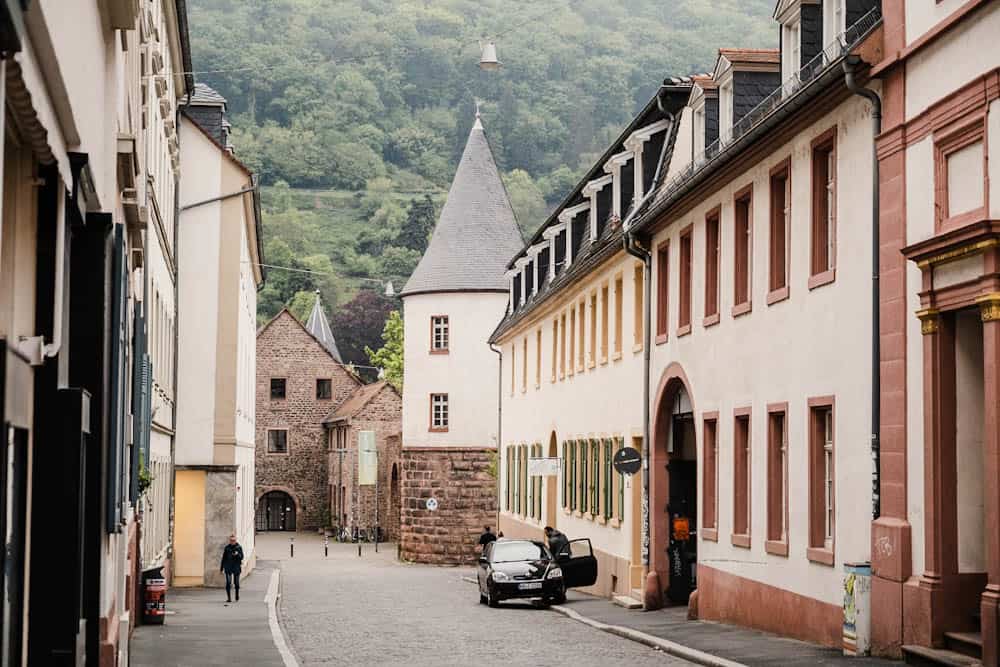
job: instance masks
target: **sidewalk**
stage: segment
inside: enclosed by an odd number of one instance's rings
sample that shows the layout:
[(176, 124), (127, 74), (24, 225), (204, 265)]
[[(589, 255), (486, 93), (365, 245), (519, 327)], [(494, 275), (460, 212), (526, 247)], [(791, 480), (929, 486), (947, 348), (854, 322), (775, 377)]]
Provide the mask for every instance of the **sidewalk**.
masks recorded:
[(197, 667), (215, 665), (239, 665), (243, 667), (280, 666), (284, 664), (283, 658), (273, 639), (266, 597), (277, 563), (258, 560), (256, 568), (241, 584), (241, 602), (226, 604), (224, 588), (171, 588), (167, 595), (167, 614), (164, 625), (138, 626), (132, 634), (130, 664), (136, 667)]
[(839, 650), (826, 648), (741, 627), (708, 621), (692, 621), (687, 619), (687, 607), (676, 607), (650, 612), (624, 609), (603, 598), (598, 598), (570, 590), (566, 604), (552, 609), (570, 616), (574, 612), (585, 619), (601, 624), (631, 631), (627, 636), (640, 633), (664, 640), (732, 662), (748, 665), (817, 666), (851, 665), (855, 667), (900, 666), (899, 662), (873, 658), (854, 658), (843, 656)]

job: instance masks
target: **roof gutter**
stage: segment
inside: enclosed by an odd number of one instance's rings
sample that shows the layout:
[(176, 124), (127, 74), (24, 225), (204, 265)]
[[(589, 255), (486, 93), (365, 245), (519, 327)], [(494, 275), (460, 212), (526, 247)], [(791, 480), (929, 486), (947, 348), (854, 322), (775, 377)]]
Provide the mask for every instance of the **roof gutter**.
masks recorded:
[(879, 259), (880, 237), (879, 223), (880, 215), (880, 175), (876, 139), (881, 134), (882, 118), (880, 97), (876, 92), (858, 85), (855, 79), (855, 70), (861, 60), (856, 57), (849, 57), (842, 64), (847, 90), (870, 101), (872, 105), (873, 137), (873, 172), (871, 208), (872, 212), (871, 234), (872, 232), (871, 267), (872, 274), (871, 291), (871, 438), (870, 446), (873, 464), (872, 483), (872, 516), (875, 521), (880, 517), (880, 368), (880, 272)]
[[(669, 137), (674, 128), (675, 120), (674, 114), (664, 108), (660, 94), (665, 86), (661, 86), (656, 98), (658, 108), (668, 121), (668, 125), (652, 183), (648, 191), (639, 202), (634, 205), (623, 223), (623, 245), (625, 252), (641, 260), (644, 266), (643, 341), (643, 440), (642, 463), (642, 498), (643, 512), (642, 535), (642, 560), (645, 576), (649, 578), (649, 544), (650, 526), (649, 501), (650, 475), (649, 471), (651, 426), (650, 421), (651, 333), (651, 294), (652, 254), (650, 249), (639, 242), (631, 228), (632, 222), (636, 214), (655, 193), (660, 181), (667, 152), (670, 144)], [(644, 594), (643, 604), (645, 609), (655, 609), (662, 605), (661, 596)]]

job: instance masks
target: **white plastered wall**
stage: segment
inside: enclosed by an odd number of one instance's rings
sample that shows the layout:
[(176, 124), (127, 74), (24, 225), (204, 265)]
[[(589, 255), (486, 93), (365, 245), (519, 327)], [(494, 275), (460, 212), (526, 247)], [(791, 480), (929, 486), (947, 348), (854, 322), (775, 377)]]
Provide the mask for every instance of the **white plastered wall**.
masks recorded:
[[(619, 527), (565, 511), (561, 501), (562, 475), (557, 477), (555, 498), (548, 498), (546, 484), (542, 484), (542, 517), (534, 520), (505, 509), (508, 471), (507, 448), (522, 445), (542, 444), (543, 456), (547, 456), (551, 435), (555, 433), (560, 458), (564, 440), (620, 438), (630, 447), (634, 436), (642, 436), (642, 349), (634, 347), (634, 269), (637, 259), (620, 253), (617, 258), (558, 296), (551, 306), (543, 305), (538, 312), (501, 339), (504, 355), (502, 391), (503, 427), (503, 447), (500, 454), (499, 505), (504, 516), (539, 528), (544, 527), (549, 503), (555, 503), (558, 529), (571, 538), (590, 538), (594, 548), (626, 560), (631, 559), (632, 493), (642, 493), (640, 475), (626, 478), (623, 524)], [(598, 341), (596, 364), (589, 364), (591, 330), (590, 296), (596, 291), (600, 318), (603, 285), (608, 286), (608, 360), (601, 363), (601, 325), (597, 326)], [(566, 313), (567, 374), (560, 380), (557, 361), (556, 381), (552, 382), (553, 319)], [(618, 274), (622, 276), (622, 354), (620, 359), (614, 359), (615, 278)], [(569, 375), (569, 309), (572, 305), (577, 311), (573, 376)], [(579, 303), (585, 301), (585, 371), (579, 371)], [(542, 331), (541, 381), (536, 389), (537, 332)], [(526, 337), (528, 353), (528, 388), (523, 392), (523, 342)], [(514, 393), (511, 392), (511, 346), (516, 347)]]
[[(507, 293), (432, 293), (407, 296), (403, 300), (404, 332), (403, 447), (423, 446), (453, 446), (496, 447), (498, 359), (488, 346), (487, 341), (507, 307)], [(430, 418), (430, 397), (431, 393), (447, 393), (449, 398), (449, 427), (447, 432), (429, 432)], [(449, 354), (430, 354), (430, 318), (434, 315), (447, 315), (449, 319)]]
[[(689, 379), (698, 439), (699, 465), (703, 465), (702, 414), (718, 410), (718, 542), (699, 541), (699, 563), (835, 605), (842, 603), (842, 563), (869, 560), (871, 497), (870, 412), (870, 297), (872, 133), (868, 103), (852, 97), (751, 169), (710, 196), (654, 238), (653, 247), (670, 238), (669, 340), (653, 350), (653, 383), (671, 362), (679, 362)], [(831, 567), (808, 561), (808, 397), (835, 396), (835, 566)], [(810, 292), (811, 140), (836, 124), (837, 128), (837, 175), (836, 280)], [(767, 531), (767, 403), (788, 402), (789, 557), (767, 554), (764, 547)], [(768, 307), (769, 170), (790, 156), (792, 189), (789, 274), (790, 298)], [(734, 409), (751, 406), (751, 549), (733, 547), (733, 449)], [(733, 230), (733, 194), (753, 181), (752, 312), (732, 318), (734, 269)], [(705, 279), (705, 214), (721, 203), (720, 323), (707, 329), (703, 326)], [(692, 333), (678, 339), (679, 230), (693, 223)], [(704, 506), (703, 487), (699, 478), (699, 508)]]

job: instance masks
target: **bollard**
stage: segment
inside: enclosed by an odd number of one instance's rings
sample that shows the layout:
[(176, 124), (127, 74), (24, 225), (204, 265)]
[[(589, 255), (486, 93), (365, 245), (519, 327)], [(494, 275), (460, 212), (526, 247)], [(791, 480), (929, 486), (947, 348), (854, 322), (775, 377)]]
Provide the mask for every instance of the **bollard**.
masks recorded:
[(294, 537), (290, 537), (290, 557), (294, 559)]
[(329, 540), (326, 536), (324, 539), (324, 557), (328, 557), (328, 546)]

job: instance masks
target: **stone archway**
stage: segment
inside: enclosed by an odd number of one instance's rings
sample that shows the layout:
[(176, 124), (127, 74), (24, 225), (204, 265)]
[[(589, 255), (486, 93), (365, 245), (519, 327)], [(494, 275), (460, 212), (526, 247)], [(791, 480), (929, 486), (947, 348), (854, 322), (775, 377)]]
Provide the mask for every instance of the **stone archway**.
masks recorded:
[(297, 531), (297, 520), (302, 514), (303, 507), (295, 493), (286, 487), (275, 486), (261, 488), (257, 496), (256, 507), (255, 525), (257, 532), (270, 531)]
[[(671, 546), (672, 521), (667, 509), (687, 520), (690, 531), (690, 544), (693, 548), (696, 543), (698, 483), (697, 448), (693, 423), (694, 401), (689, 381), (681, 365), (673, 361), (662, 373), (653, 406), (651, 430), (652, 446), (650, 450), (648, 511), (649, 515), (649, 570), (659, 578), (654, 602), (662, 603), (664, 593), (670, 587), (672, 566), (676, 569), (678, 563), (672, 563), (667, 553)], [(670, 453), (672, 437), (681, 439), (673, 454)], [(686, 601), (688, 596), (673, 594), (675, 601)], [(692, 561), (684, 566), (691, 568), (692, 580), (696, 564)], [(673, 476), (675, 482), (672, 497), (670, 480)], [(675, 470), (669, 469), (673, 455)]]

